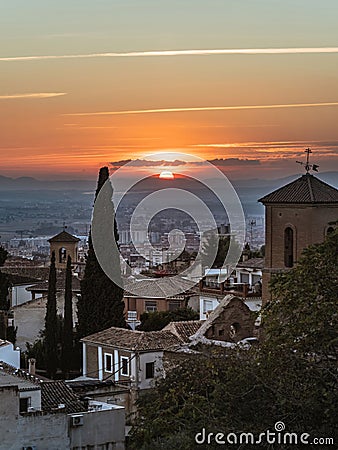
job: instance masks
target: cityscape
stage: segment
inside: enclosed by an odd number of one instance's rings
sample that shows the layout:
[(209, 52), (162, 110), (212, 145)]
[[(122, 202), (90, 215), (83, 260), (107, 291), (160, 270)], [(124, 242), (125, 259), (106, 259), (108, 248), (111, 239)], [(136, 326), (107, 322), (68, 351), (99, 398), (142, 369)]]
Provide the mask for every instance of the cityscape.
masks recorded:
[(0, 155), (0, 450), (137, 450), (258, 449), (287, 450), (316, 447), (323, 450), (337, 448), (338, 328), (338, 114), (337, 3), (333, 0), (267, 1), (173, 0), (169, 2), (151, 0), (28, 2), (16, 0), (4, 3), (0, 17)]

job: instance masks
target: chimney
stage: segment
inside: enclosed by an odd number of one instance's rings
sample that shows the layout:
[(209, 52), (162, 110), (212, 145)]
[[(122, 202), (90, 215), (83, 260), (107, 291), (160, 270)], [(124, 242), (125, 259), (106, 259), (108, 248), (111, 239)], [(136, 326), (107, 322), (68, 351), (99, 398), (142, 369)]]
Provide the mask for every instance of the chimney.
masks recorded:
[(35, 358), (31, 358), (28, 360), (29, 364), (28, 371), (31, 375), (35, 375), (35, 371), (36, 367), (35, 368), (36, 363), (36, 359)]

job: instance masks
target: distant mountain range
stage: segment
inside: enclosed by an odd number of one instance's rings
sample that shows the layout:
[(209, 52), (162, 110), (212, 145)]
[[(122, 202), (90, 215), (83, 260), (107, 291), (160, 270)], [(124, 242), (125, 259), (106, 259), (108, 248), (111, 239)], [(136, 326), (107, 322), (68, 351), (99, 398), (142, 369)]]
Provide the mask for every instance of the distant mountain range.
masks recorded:
[[(52, 181), (46, 180), (38, 180), (32, 177), (26, 177), (12, 178), (0, 175), (0, 191), (36, 190), (55, 190), (62, 191), (77, 190), (81, 191), (85, 190), (94, 191), (96, 187), (96, 180), (56, 180)], [(256, 189), (264, 193), (282, 186), (294, 180), (301, 175), (297, 174), (286, 177), (275, 179), (262, 179), (254, 178), (231, 180), (232, 183), (236, 190), (240, 190), (250, 188)], [(325, 172), (316, 174), (317, 177), (323, 181), (337, 188), (338, 188), (338, 172)], [(172, 186), (172, 181), (165, 183), (161, 179), (161, 185), (167, 184)], [(177, 179), (175, 183), (175, 188), (179, 184), (184, 184)], [(142, 191), (146, 187), (142, 184)]]
[(95, 190), (96, 182), (95, 180), (56, 180), (52, 181), (46, 180), (38, 180), (32, 177), (26, 177), (12, 178), (0, 175), (0, 190), (38, 190), (42, 189), (53, 190), (59, 190), (63, 191), (68, 190)]

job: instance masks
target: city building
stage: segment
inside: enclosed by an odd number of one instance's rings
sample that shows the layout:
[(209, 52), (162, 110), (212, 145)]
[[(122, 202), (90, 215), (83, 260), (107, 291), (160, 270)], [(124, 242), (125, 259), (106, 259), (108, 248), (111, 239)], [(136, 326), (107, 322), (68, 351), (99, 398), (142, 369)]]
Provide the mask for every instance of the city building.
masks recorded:
[(125, 424), (125, 412), (123, 407), (87, 399), (83, 402), (64, 381), (49, 381), (4, 363), (0, 361), (0, 447), (4, 449), (64, 450), (95, 449), (124, 450)]
[(80, 239), (63, 230), (63, 231), (48, 240), (50, 244), (50, 253), (55, 252), (55, 257), (56, 259), (55, 264), (57, 269), (66, 269), (68, 255), (70, 255), (72, 260), (73, 264), (77, 263), (78, 259), (78, 244)]
[[(191, 288), (191, 282), (184, 279), (167, 277), (160, 280), (155, 278), (137, 279), (130, 280), (124, 284), (124, 292), (125, 312), (127, 316), (132, 311), (136, 312), (136, 317), (139, 321), (142, 313), (146, 312), (163, 311), (172, 311), (187, 306), (192, 297), (197, 295)], [(180, 292), (179, 294), (169, 295), (170, 291)]]
[(327, 234), (337, 226), (338, 210), (338, 190), (322, 181), (307, 171), (305, 175), (263, 197), (259, 201), (265, 205), (265, 261), (262, 278), (263, 290), (263, 305), (271, 299), (268, 285), (272, 275), (292, 268), (297, 262), (301, 255), (303, 249), (313, 244), (322, 242)]

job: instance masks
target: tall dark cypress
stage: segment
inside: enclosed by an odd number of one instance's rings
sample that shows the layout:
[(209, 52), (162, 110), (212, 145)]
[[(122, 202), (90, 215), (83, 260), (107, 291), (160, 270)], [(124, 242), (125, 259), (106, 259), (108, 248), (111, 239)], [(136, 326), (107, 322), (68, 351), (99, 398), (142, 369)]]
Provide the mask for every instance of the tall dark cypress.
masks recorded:
[[(10, 309), (10, 305), (8, 293), (9, 287), (9, 280), (7, 274), (6, 274), (1, 271), (1, 267), (4, 265), (6, 260), (8, 256), (8, 252), (1, 245), (0, 248), (0, 310), (2, 311), (6, 311), (6, 312)], [(0, 334), (0, 338), (5, 339), (6, 339), (6, 335), (2, 336)]]
[[(96, 257), (90, 232), (89, 239), (89, 246), (84, 276), (81, 282), (81, 297), (78, 302), (79, 338), (108, 328), (112, 326), (121, 327), (125, 327), (126, 325), (124, 314), (123, 289), (115, 284), (103, 271)], [(102, 167), (100, 170), (95, 197), (95, 201), (104, 184), (109, 178), (109, 174), (108, 167)], [(115, 241), (118, 242), (118, 235), (116, 221), (114, 218), (114, 231)], [(120, 273), (119, 260), (118, 262), (118, 270)]]
[(62, 335), (62, 349), (61, 364), (64, 375), (66, 379), (69, 375), (69, 373), (73, 366), (73, 322), (72, 299), (72, 275), (71, 258), (68, 254), (67, 262), (65, 284), (64, 311), (64, 317)]
[(55, 252), (52, 252), (51, 262), (49, 274), (48, 287), (47, 307), (45, 319), (45, 334), (44, 345), (46, 360), (47, 375), (51, 378), (55, 377), (57, 370), (58, 363), (57, 350), (57, 316), (56, 293), (56, 277), (55, 256)]

